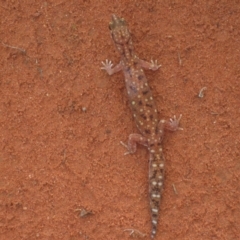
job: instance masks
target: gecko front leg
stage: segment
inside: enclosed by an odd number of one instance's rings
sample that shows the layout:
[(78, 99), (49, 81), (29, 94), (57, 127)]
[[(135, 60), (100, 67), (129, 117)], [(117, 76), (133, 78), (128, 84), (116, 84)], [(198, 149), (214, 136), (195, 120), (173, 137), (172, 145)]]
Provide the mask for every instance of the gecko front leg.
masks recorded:
[(107, 60), (104, 62), (102, 62), (103, 66), (103, 67), (100, 68), (107, 71), (106, 72), (110, 75), (111, 75), (118, 72), (122, 70), (122, 64), (121, 62), (114, 67), (112, 68), (113, 65), (111, 61)]
[(151, 62), (148, 62), (140, 59), (139, 62), (142, 68), (147, 69), (153, 70), (154, 71), (158, 70), (161, 66), (162, 65), (158, 65), (157, 60), (153, 61), (155, 60), (151, 60)]

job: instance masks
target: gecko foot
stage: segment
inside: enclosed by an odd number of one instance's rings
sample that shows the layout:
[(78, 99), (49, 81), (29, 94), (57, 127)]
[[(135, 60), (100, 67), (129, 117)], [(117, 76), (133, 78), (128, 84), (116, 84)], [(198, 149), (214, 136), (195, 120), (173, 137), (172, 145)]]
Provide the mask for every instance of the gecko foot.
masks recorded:
[(131, 154), (131, 152), (129, 150), (128, 145), (124, 143), (121, 141), (120, 140), (120, 144), (125, 147), (128, 151), (123, 154), (126, 155)]
[(103, 67), (100, 68), (107, 71), (107, 72), (111, 70), (113, 65), (112, 62), (107, 59), (106, 59), (105, 63), (104, 61), (102, 61)]
[(151, 60), (151, 64), (150, 69), (155, 71), (156, 70), (160, 67), (162, 66), (160, 65), (158, 65), (157, 60)]
[(169, 127), (170, 130), (174, 131), (179, 130), (183, 130), (183, 128), (179, 127), (179, 123), (182, 117), (182, 114), (180, 114), (179, 118), (176, 118), (175, 114), (173, 118), (170, 118)]

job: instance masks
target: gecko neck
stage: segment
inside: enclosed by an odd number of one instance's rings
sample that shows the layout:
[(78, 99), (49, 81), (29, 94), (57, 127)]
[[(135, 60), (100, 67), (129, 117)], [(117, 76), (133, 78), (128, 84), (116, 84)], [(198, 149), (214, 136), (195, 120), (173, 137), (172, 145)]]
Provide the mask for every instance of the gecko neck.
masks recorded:
[(126, 63), (129, 63), (133, 61), (136, 57), (136, 55), (132, 45), (132, 43), (127, 43), (129, 44), (124, 44), (122, 47), (121, 51), (122, 55), (122, 61)]

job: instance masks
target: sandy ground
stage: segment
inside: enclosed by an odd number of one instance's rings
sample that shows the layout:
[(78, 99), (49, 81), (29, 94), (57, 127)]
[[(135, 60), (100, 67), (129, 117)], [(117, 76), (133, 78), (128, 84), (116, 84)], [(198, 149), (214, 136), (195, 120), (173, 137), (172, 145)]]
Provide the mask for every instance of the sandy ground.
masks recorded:
[[(0, 4), (0, 151), (0, 239), (85, 240), (117, 240), (137, 238), (149, 239), (151, 228), (148, 194), (148, 153), (144, 147), (139, 147), (136, 154), (124, 156), (125, 149), (118, 142), (127, 140), (129, 134), (137, 131), (128, 105), (122, 72), (111, 77), (100, 69), (102, 61), (108, 58), (116, 64), (119, 60), (119, 55), (115, 49), (108, 30), (108, 25), (112, 12), (128, 20), (136, 51), (143, 60), (157, 59), (162, 66), (157, 72), (146, 72), (159, 112), (159, 119), (181, 114), (183, 131), (166, 134), (163, 144), (166, 161), (166, 179), (156, 240), (209, 240), (240, 240), (240, 124), (240, 1), (171, 1), (89, 1), (9, 1), (3, 0)], [(132, 236), (127, 229), (134, 229)], [(198, 96), (202, 88), (202, 97)]]

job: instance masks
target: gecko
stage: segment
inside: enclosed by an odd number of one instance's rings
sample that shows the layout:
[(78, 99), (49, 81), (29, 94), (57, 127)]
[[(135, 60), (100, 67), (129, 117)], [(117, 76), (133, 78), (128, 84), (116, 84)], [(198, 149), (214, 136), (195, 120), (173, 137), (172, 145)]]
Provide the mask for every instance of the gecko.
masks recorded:
[(128, 25), (124, 19), (112, 14), (112, 20), (109, 24), (109, 27), (113, 41), (121, 57), (120, 63), (114, 67), (111, 61), (107, 60), (101, 64), (104, 66), (100, 68), (104, 70), (110, 75), (123, 70), (128, 97), (134, 120), (140, 133), (134, 133), (129, 135), (128, 142), (127, 144), (122, 143), (127, 149), (128, 153), (132, 154), (136, 152), (137, 144), (140, 144), (147, 147), (150, 155), (149, 160), (149, 193), (150, 199), (151, 221), (152, 225), (151, 238), (154, 238), (156, 234), (159, 215), (159, 208), (163, 187), (165, 163), (162, 146), (163, 135), (165, 130), (175, 131), (180, 129), (179, 124), (182, 115), (178, 118), (174, 117), (168, 121), (158, 119), (158, 112), (154, 101), (153, 96), (145, 75), (143, 69), (157, 70), (161, 66), (155, 61), (148, 62), (140, 59), (136, 54), (134, 50), (131, 34), (129, 30)]

